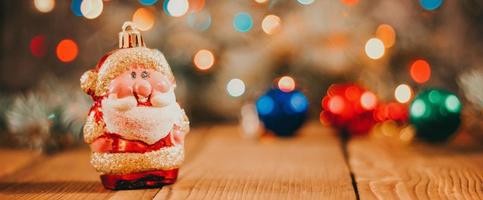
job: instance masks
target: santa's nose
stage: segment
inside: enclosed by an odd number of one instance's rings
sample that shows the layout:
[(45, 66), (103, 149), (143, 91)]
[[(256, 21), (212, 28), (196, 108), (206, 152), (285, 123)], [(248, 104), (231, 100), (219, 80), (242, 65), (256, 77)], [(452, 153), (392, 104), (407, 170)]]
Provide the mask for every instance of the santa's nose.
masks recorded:
[(134, 92), (138, 95), (140, 95), (144, 97), (148, 97), (151, 93), (152, 89), (151, 85), (148, 81), (144, 80), (137, 80), (134, 85)]

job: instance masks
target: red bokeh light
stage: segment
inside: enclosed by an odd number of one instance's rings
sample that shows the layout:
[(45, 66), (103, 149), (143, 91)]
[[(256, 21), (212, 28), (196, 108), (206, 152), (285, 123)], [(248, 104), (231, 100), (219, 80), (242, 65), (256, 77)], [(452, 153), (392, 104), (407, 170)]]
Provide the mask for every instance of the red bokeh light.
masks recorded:
[(32, 55), (34, 55), (36, 57), (44, 57), (46, 54), (47, 50), (46, 37), (43, 35), (38, 35), (33, 38), (32, 39), (30, 43), (30, 48)]
[(351, 6), (355, 5), (360, 1), (358, 0), (341, 0), (342, 3), (346, 5)]
[(56, 49), (56, 54), (59, 60), (63, 62), (70, 62), (74, 60), (77, 57), (78, 53), (78, 47), (75, 41), (74, 41), (70, 39), (65, 39), (61, 41), (60, 41)]
[(430, 79), (431, 73), (431, 69), (429, 63), (425, 60), (421, 59), (417, 59), (419, 60), (414, 61), (411, 66), (410, 69), (410, 75), (412, 79), (416, 82), (421, 84), (426, 82)]

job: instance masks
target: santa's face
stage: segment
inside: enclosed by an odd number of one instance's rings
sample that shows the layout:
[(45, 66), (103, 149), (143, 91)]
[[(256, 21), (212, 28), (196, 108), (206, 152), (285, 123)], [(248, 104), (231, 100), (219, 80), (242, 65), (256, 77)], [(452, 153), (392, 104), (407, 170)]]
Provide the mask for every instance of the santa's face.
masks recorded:
[(102, 109), (107, 131), (113, 133), (120, 135), (125, 139), (136, 140), (140, 140), (149, 144), (153, 144), (163, 138), (172, 130), (175, 123), (182, 119), (181, 114), (181, 110), (176, 102), (174, 91), (174, 85), (160, 72), (153, 70), (133, 67), (133, 69), (125, 72), (117, 77), (110, 83), (108, 96), (102, 102)]

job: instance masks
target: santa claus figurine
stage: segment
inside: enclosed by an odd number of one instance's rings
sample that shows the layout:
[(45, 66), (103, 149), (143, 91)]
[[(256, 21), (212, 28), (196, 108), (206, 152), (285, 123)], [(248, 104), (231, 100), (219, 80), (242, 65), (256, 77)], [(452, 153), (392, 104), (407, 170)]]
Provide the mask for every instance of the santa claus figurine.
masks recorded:
[(177, 103), (174, 91), (176, 84), (169, 65), (161, 52), (157, 50), (146, 48), (144, 41), (140, 33), (131, 22), (126, 22), (123, 27), (123, 31), (119, 33), (120, 41), (119, 48), (103, 56), (95, 68), (84, 73), (81, 79), (81, 88), (95, 100), (90, 110), (83, 130), (85, 142), (89, 144), (92, 151), (91, 163), (95, 169), (101, 173), (102, 184), (109, 189), (129, 189), (158, 187), (167, 184), (171, 184), (176, 181), (179, 168), (184, 158), (184, 138), (189, 130), (189, 122), (184, 112)]

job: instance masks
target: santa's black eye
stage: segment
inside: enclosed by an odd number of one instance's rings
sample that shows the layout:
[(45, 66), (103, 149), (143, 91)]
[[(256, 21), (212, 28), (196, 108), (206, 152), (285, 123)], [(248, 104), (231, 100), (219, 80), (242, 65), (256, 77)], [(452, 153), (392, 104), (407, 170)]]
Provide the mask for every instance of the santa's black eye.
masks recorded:
[(147, 71), (143, 71), (141, 74), (141, 76), (144, 80), (145, 79), (149, 77), (149, 73)]
[(136, 78), (136, 72), (132, 71), (134, 72), (131, 72), (131, 78), (134, 79)]

